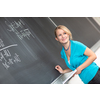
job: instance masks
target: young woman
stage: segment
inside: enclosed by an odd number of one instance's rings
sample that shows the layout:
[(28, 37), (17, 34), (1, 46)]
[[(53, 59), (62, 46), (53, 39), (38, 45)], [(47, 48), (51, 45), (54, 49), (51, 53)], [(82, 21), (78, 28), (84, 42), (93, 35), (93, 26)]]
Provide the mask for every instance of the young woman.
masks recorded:
[(58, 65), (55, 66), (55, 69), (59, 71), (59, 72), (63, 74), (71, 71), (76, 69), (77, 70), (75, 74), (78, 74), (80, 78), (83, 82), (83, 83), (88, 84), (99, 84), (100, 82), (100, 70), (98, 66), (97, 67), (96, 63), (92, 62), (97, 58), (95, 54), (95, 53), (82, 43), (77, 41), (72, 40), (72, 35), (69, 29), (63, 25), (58, 25), (60, 26), (56, 27), (55, 32), (55, 39), (62, 44), (61, 57), (62, 58), (64, 59), (66, 64), (68, 67), (68, 68), (64, 70)]

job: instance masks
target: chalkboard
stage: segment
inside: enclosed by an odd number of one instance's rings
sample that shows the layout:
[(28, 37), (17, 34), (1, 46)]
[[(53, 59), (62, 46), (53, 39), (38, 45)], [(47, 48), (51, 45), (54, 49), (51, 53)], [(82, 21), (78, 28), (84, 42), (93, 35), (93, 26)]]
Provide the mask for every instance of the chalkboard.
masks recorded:
[(49, 84), (60, 75), (58, 71), (56, 71), (54, 67), (55, 67), (56, 64), (59, 64), (65, 67), (64, 62), (60, 57), (60, 49), (61, 47), (59, 43), (57, 46), (57, 43), (55, 39), (54, 38), (54, 31), (55, 27), (52, 23), (48, 18), (38, 18), (32, 17), (34, 18), (28, 17), (7, 17), (3, 18), (0, 18), (0, 83), (3, 84)]

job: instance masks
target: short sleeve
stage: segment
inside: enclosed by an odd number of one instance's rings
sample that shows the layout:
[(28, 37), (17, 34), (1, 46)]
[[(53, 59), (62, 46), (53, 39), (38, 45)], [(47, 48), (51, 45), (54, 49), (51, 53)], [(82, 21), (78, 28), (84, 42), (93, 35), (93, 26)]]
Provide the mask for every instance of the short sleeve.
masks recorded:
[(87, 47), (87, 46), (82, 43), (77, 41), (76, 44), (76, 50), (78, 54), (83, 55)]

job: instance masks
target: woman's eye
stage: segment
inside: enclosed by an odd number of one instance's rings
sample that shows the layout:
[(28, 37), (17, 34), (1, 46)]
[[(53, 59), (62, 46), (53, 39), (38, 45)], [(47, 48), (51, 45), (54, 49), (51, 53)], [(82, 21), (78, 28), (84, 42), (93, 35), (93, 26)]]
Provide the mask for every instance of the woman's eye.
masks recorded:
[(65, 32), (64, 34), (66, 34)]
[(61, 34), (58, 35), (61, 36)]

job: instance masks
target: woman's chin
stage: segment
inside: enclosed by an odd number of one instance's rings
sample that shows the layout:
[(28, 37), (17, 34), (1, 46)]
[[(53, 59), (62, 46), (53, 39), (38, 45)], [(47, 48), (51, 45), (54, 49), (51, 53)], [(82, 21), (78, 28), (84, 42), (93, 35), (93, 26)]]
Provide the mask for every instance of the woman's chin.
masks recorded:
[(64, 44), (68, 43), (68, 41), (66, 40), (61, 42)]
[(60, 43), (62, 44), (67, 44), (69, 42), (67, 41), (63, 42)]

